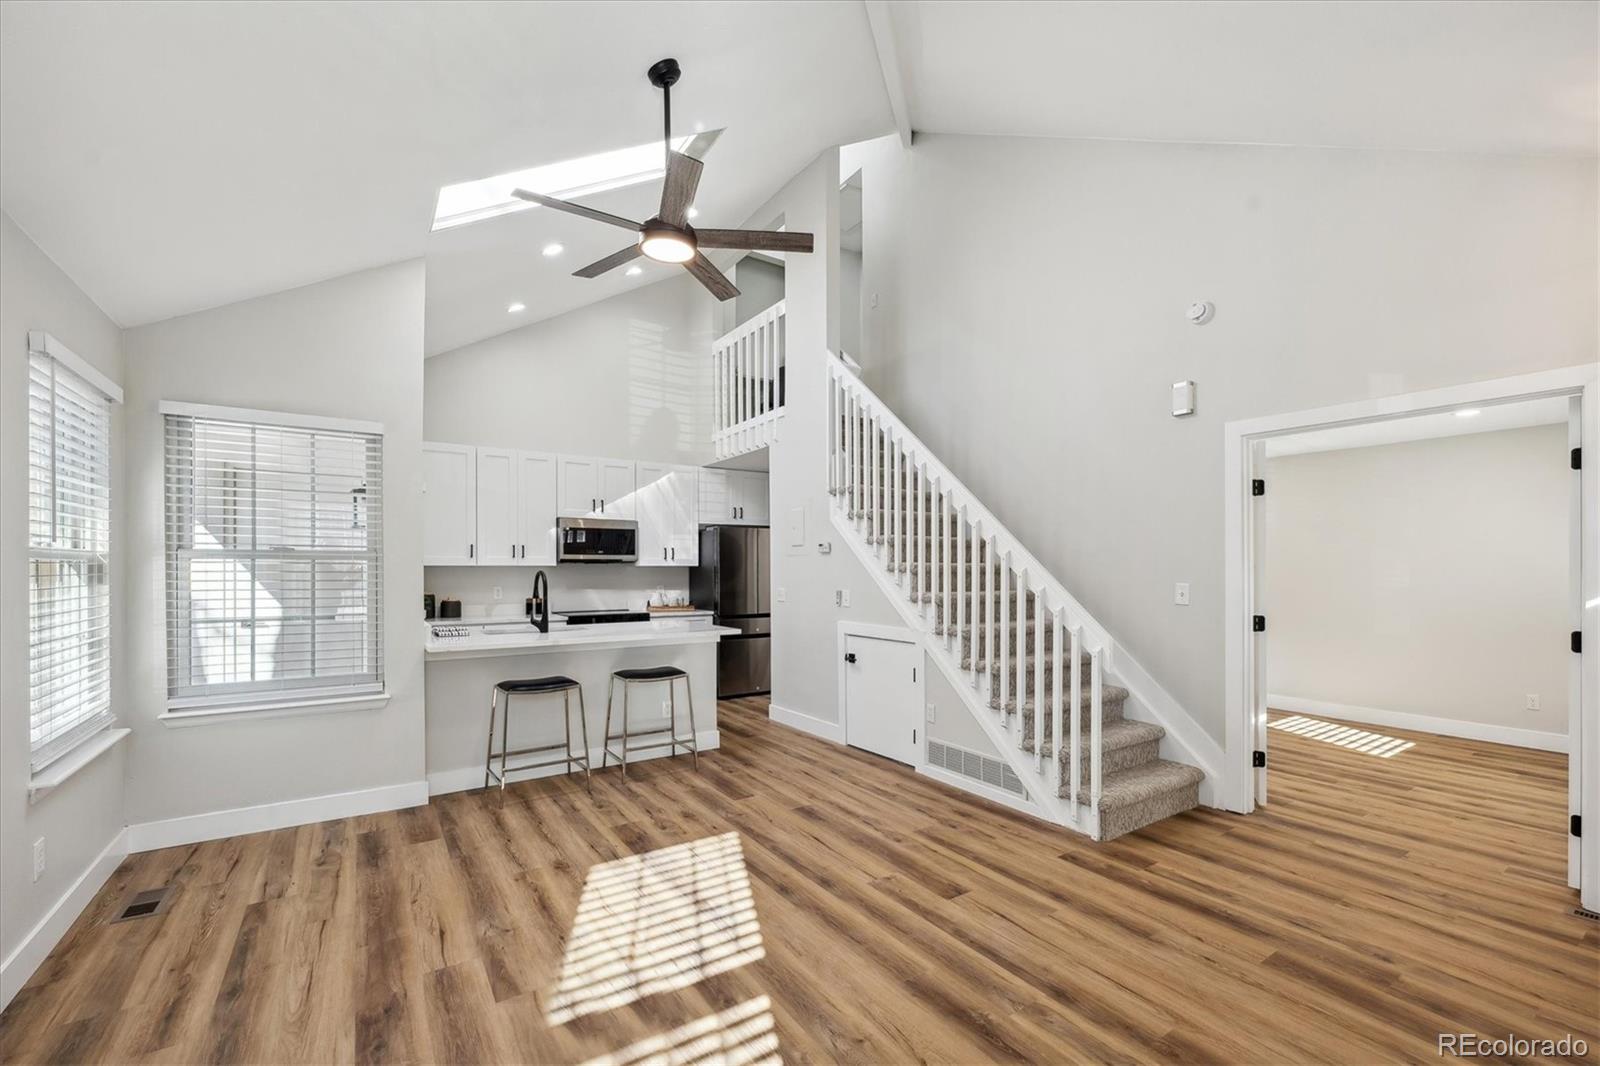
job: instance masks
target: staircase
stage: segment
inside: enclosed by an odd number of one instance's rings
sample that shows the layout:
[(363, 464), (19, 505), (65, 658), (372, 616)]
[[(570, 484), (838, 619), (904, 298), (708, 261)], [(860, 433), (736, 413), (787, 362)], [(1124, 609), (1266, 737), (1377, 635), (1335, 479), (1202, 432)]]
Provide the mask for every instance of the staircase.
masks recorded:
[(829, 486), (834, 524), (901, 614), (1024, 785), (1043, 816), (1103, 841), (1197, 806), (1203, 770), (1159, 755), (1166, 731), (1160, 723), (1127, 716), (1132, 694), (1115, 680), (1116, 644), (1075, 600), (835, 355), (829, 356)]

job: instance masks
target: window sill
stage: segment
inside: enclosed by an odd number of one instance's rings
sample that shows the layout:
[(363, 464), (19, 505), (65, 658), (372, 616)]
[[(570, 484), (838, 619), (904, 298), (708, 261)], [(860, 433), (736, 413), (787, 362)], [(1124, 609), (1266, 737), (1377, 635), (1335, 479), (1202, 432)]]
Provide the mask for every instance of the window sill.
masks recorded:
[(387, 691), (340, 697), (315, 697), (295, 699), (278, 699), (245, 704), (209, 707), (170, 707), (157, 718), (169, 729), (297, 716), (374, 709), (383, 707), (390, 699)]
[(131, 733), (131, 728), (108, 728), (88, 737), (71, 750), (53, 761), (42, 770), (29, 776), (29, 803), (35, 802), (55, 789)]

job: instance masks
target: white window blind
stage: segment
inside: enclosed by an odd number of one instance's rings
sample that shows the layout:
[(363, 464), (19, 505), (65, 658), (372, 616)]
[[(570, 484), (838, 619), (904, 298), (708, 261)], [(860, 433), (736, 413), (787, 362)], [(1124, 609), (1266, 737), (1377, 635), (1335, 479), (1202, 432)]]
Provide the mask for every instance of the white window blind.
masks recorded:
[(244, 412), (238, 417), (165, 414), (169, 706), (174, 710), (382, 692), (383, 688), (381, 434), (261, 422)]
[(31, 769), (36, 772), (89, 736), (112, 724), (110, 689), (110, 400), (100, 389), (45, 352), (30, 352), (29, 393), (30, 715)]

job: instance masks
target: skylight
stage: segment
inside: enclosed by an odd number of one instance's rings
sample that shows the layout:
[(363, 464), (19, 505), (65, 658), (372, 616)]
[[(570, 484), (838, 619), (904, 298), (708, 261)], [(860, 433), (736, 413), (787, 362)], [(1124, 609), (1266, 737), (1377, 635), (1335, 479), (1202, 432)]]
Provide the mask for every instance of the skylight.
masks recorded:
[[(432, 230), (436, 231), (538, 206), (511, 196), (511, 191), (520, 188), (568, 200), (663, 178), (664, 162), (661, 141), (652, 142), (444, 187), (440, 190)], [(701, 159), (722, 130), (713, 130), (673, 139), (672, 148)]]

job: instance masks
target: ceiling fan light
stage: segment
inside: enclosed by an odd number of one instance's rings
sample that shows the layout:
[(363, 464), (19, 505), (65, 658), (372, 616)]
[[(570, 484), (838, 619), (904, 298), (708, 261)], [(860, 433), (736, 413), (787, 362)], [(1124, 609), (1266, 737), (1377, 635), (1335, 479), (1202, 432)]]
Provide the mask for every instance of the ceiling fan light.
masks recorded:
[(685, 234), (667, 230), (647, 231), (641, 237), (640, 248), (643, 255), (657, 262), (681, 264), (693, 259), (697, 249)]

